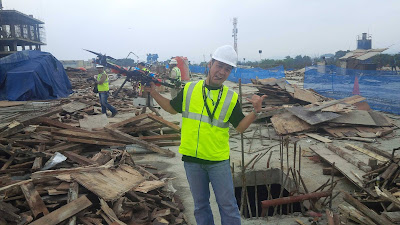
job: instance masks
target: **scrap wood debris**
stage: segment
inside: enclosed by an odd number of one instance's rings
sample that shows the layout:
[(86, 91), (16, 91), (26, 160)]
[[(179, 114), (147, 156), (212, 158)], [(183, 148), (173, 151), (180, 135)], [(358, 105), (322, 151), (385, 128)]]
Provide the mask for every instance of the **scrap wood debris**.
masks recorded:
[(105, 123), (97, 122), (109, 120), (100, 113), (98, 100), (85, 80), (86, 72), (76, 71), (77, 84), (83, 84), (70, 98), (46, 102), (24, 102), (17, 104), (1, 101), (0, 108), (1, 117), (7, 112), (19, 113), (18, 115), (2, 117), (0, 128), (0, 224), (136, 224), (188, 224), (183, 212), (183, 207), (179, 198), (167, 185), (168, 177), (161, 172), (153, 173), (144, 168), (156, 168), (135, 163), (124, 147), (142, 148), (171, 158), (176, 154), (163, 146), (179, 145), (180, 127), (158, 116), (148, 113), (138, 114), (140, 110), (132, 105), (132, 99), (114, 99), (112, 104), (117, 106), (120, 112), (125, 110), (135, 113), (123, 120), (115, 118)]
[[(395, 128), (390, 118), (379, 112), (370, 109), (364, 97), (357, 95), (337, 100), (330, 99), (320, 95), (311, 90), (300, 89), (295, 85), (288, 84), (285, 79), (268, 78), (261, 80), (252, 80), (254, 86), (259, 90), (258, 94), (262, 95), (267, 94), (268, 98), (265, 103), (268, 107), (263, 110), (263, 114), (258, 118), (270, 118), (273, 126), (278, 135), (283, 135), (322, 130), (336, 139), (346, 139), (367, 142), (374, 142), (374, 139), (390, 134)], [(252, 105), (248, 103), (243, 105), (244, 110)], [(315, 134), (313, 138), (320, 140), (319, 135)]]
[[(331, 222), (333, 217), (340, 217), (340, 221), (346, 223), (350, 221), (362, 224), (398, 224), (400, 220), (400, 196), (399, 192), (400, 178), (400, 171), (399, 166), (400, 160), (394, 153), (400, 149), (400, 145), (394, 148), (392, 154), (372, 144), (379, 138), (386, 139), (394, 139), (393, 131), (398, 128), (386, 114), (372, 110), (366, 102), (364, 97), (356, 95), (338, 100), (330, 99), (320, 95), (311, 90), (298, 89), (295, 85), (290, 85), (283, 79), (278, 80), (271, 78), (262, 80), (253, 80), (253, 86), (259, 90), (258, 95), (266, 94), (271, 98), (264, 110), (262, 118), (269, 118), (277, 134), (281, 136), (297, 135), (299, 137), (307, 137), (317, 140), (320, 144), (311, 145), (310, 149), (320, 158), (332, 165), (337, 165), (330, 168), (324, 168), (324, 174), (328, 175), (340, 173), (359, 188), (352, 194), (343, 191), (343, 198), (349, 205), (343, 204), (339, 205), (340, 216), (332, 211), (327, 210), (327, 220)], [(356, 140), (359, 144), (347, 144), (340, 146), (333, 144), (332, 139)], [(252, 105), (244, 104), (244, 110)], [(253, 135), (253, 139), (258, 137)]]

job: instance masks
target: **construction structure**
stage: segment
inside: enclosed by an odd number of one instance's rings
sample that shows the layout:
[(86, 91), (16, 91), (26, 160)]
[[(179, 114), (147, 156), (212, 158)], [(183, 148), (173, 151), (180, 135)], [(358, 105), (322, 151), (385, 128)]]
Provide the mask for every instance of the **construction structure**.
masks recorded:
[(237, 22), (238, 22), (236, 17), (234, 18), (233, 19), (233, 30), (232, 37), (234, 37), (234, 49), (236, 52), (237, 53), (238, 53), (237, 44), (237, 35), (238, 31), (237, 26)]
[(362, 49), (367, 50), (372, 48), (372, 40), (370, 35), (367, 35), (367, 33), (362, 33), (362, 35), (361, 40), (359, 36), (358, 35), (357, 44), (357, 49)]
[[(33, 15), (27, 15), (18, 11), (14, 10), (4, 10), (0, 9), (0, 58), (11, 54), (21, 50), (41, 50), (41, 46), (45, 44), (45, 32), (43, 26), (44, 22), (34, 18)], [(0, 5), (2, 4), (0, 1)]]

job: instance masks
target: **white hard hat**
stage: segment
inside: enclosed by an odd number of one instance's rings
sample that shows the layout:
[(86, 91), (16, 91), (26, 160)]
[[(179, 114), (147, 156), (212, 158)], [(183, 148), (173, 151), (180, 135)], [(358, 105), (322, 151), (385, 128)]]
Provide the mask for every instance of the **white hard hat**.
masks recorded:
[(101, 65), (96, 65), (96, 68), (105, 68)]
[(171, 59), (170, 63), (168, 64), (172, 64), (170, 65), (175, 64), (177, 65), (178, 63), (176, 59)]
[(225, 45), (216, 49), (212, 56), (212, 58), (218, 61), (225, 63), (234, 67), (236, 67), (238, 58), (237, 54), (233, 47), (229, 45)]

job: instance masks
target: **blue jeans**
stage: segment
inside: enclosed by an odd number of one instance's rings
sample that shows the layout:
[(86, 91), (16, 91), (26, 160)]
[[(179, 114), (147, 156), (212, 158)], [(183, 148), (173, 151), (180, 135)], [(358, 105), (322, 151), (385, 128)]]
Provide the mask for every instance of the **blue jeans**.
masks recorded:
[(211, 182), (215, 195), (221, 217), (221, 225), (241, 225), (241, 219), (234, 192), (234, 189), (229, 160), (228, 160), (214, 164), (201, 164), (188, 162), (184, 162), (184, 166), (192, 195), (194, 200), (195, 209), (194, 214), (198, 225), (214, 225), (214, 220), (209, 201), (210, 195), (209, 183)]
[(107, 91), (105, 92), (99, 92), (100, 103), (101, 105), (103, 115), (104, 113), (105, 115), (108, 108), (114, 115), (117, 111), (117, 110), (107, 102), (107, 101), (109, 94)]

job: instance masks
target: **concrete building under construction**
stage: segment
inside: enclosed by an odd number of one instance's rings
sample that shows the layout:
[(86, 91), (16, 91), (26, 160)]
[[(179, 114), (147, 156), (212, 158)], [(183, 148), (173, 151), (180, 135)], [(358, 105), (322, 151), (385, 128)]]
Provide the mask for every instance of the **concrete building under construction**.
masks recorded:
[(34, 18), (33, 15), (27, 15), (18, 11), (14, 10), (2, 10), (1, 1), (0, 2), (0, 58), (16, 52), (22, 50), (41, 50), (41, 45), (45, 45), (45, 34), (43, 26), (44, 22)]

